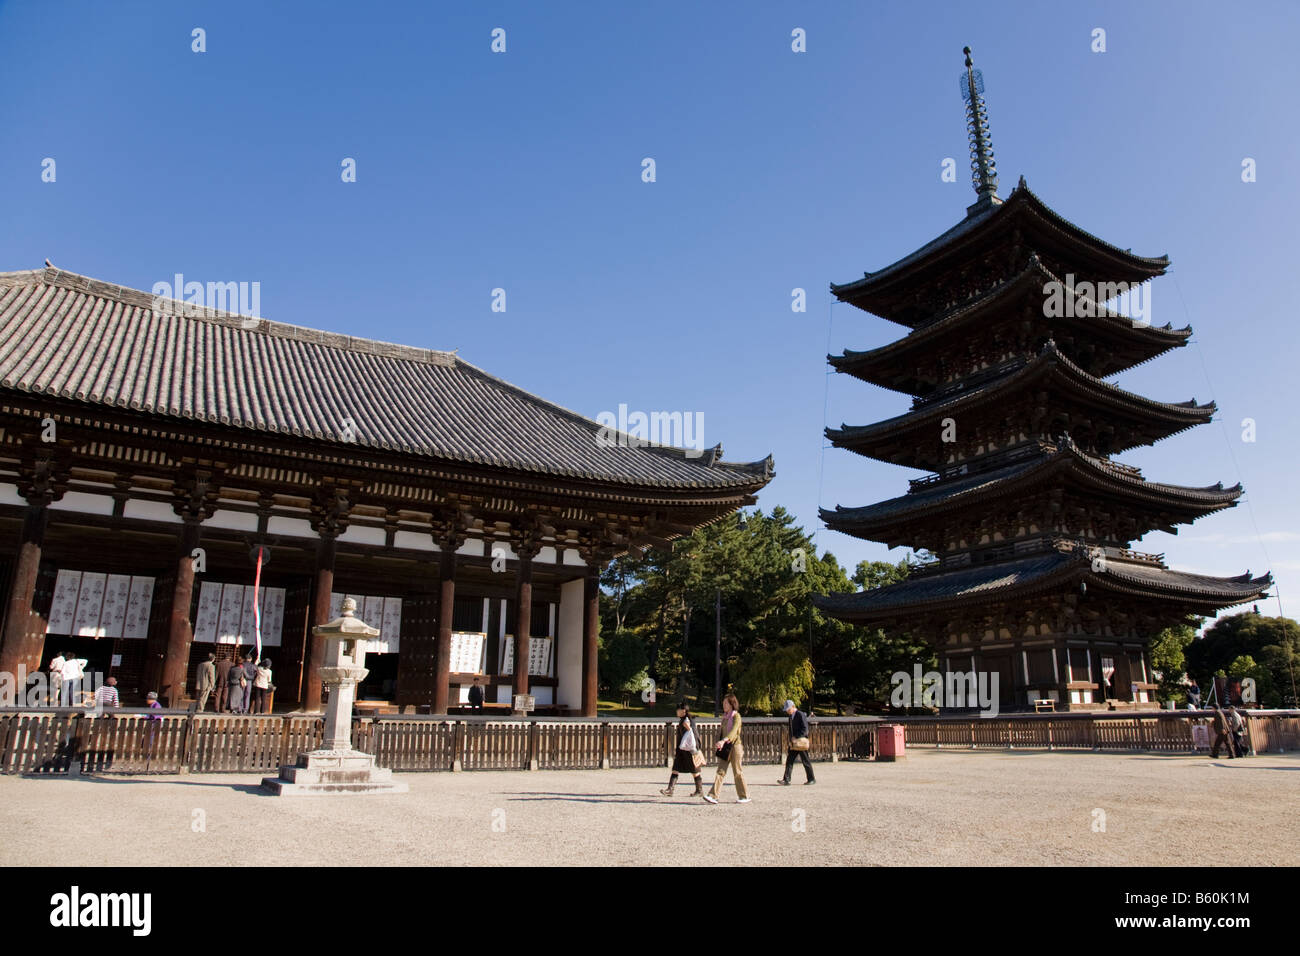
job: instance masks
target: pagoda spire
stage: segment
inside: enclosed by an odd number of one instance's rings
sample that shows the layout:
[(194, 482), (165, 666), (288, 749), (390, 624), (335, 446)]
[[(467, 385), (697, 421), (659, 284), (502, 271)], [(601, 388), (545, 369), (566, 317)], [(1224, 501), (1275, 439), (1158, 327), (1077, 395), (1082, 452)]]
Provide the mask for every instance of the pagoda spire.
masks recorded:
[(973, 186), (978, 194), (977, 202), (968, 209), (968, 214), (974, 214), (1002, 201), (997, 195), (998, 178), (992, 145), (986, 104), (983, 97), (984, 87), (982, 72), (973, 68), (970, 47), (964, 47), (966, 71), (960, 76), (962, 96), (966, 103), (966, 111)]

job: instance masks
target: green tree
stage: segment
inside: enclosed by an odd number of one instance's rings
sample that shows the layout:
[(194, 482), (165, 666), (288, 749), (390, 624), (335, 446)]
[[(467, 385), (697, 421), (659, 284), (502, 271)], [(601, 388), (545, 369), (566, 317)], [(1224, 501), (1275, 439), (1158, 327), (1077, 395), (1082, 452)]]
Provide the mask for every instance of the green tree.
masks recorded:
[(601, 680), (612, 694), (626, 694), (639, 691), (646, 686), (647, 672), (647, 648), (641, 636), (632, 631), (625, 630), (614, 633), (608, 640), (602, 640), (599, 658), (599, 673)]
[(770, 649), (757, 649), (750, 654), (735, 686), (735, 693), (743, 709), (765, 712), (776, 712), (787, 698), (799, 703), (805, 700), (813, 685), (813, 668), (805, 650), (796, 644)]
[(1186, 623), (1163, 629), (1151, 644), (1150, 657), (1152, 670), (1158, 674), (1157, 698), (1161, 703), (1172, 700), (1179, 704), (1185, 703), (1187, 699), (1186, 687), (1183, 682), (1186, 674), (1185, 650), (1196, 638), (1195, 629)]
[(1224, 672), (1231, 676), (1249, 676), (1231, 673), (1230, 668), (1235, 660), (1247, 656), (1267, 670), (1269, 676), (1267, 694), (1257, 679), (1260, 695), (1259, 702), (1265, 707), (1296, 706), (1297, 657), (1300, 653), (1300, 625), (1293, 619), (1282, 617), (1265, 617), (1253, 611), (1219, 619), (1186, 648), (1187, 671), (1208, 689), (1210, 678), (1217, 673)]

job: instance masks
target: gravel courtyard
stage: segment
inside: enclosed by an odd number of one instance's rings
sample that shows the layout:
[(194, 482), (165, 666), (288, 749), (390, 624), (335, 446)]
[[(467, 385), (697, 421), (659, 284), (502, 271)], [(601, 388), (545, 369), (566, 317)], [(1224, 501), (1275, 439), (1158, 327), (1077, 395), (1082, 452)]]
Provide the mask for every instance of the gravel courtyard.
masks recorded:
[[(1192, 865), (1206, 862), (1213, 847), (1231, 846), (1237, 866), (1290, 865), (1300, 858), (1300, 816), (1297, 812), (1300, 754), (1266, 755), (1235, 761), (1182, 756), (916, 750), (900, 763), (815, 764), (819, 785), (805, 788), (798, 766), (791, 788), (776, 785), (781, 768), (766, 764), (746, 768), (753, 802), (739, 806), (729, 784), (718, 807), (688, 797), (689, 784), (670, 799), (659, 795), (667, 772), (648, 770), (441, 773), (400, 775), (412, 792), (399, 795), (292, 798), (264, 796), (257, 777), (216, 775), (47, 779), (0, 776), (4, 839), (0, 855), (2, 865), (248, 865), (418, 864), (777, 865), (855, 864)], [(247, 853), (254, 834), (266, 853), (251, 861)]]

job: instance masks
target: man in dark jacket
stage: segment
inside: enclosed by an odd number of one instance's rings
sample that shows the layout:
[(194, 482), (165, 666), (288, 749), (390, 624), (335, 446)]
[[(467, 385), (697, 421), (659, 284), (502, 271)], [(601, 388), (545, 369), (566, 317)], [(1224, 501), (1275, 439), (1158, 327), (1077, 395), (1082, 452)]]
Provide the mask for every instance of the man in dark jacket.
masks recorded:
[(1228, 719), (1223, 710), (1217, 706), (1210, 721), (1215, 735), (1211, 747), (1210, 757), (1217, 760), (1221, 748), (1226, 748), (1227, 759), (1233, 759), (1235, 755), (1235, 748)]
[(252, 712), (251, 704), (258, 666), (254, 655), (249, 655), (242, 667), (242, 674), (245, 679), (245, 683), (243, 687), (243, 713), (247, 714)]
[(473, 685), (470, 688), (468, 694), (468, 701), (473, 712), (481, 712), (484, 699), (484, 692), (478, 677), (475, 677)]
[(796, 708), (793, 700), (785, 700), (784, 711), (790, 717), (789, 730), (789, 741), (784, 775), (778, 783), (789, 786), (791, 782), (790, 778), (796, 758), (801, 759), (806, 775), (805, 786), (816, 783), (808, 751), (809, 725), (806, 716)]

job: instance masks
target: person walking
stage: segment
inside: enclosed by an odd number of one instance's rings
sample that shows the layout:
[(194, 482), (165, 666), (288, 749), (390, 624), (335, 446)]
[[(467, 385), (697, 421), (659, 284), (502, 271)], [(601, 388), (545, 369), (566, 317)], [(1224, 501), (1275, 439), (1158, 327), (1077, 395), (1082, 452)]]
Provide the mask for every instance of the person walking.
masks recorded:
[(197, 711), (201, 713), (205, 710), (207, 702), (217, 683), (216, 677), (215, 654), (209, 653), (206, 660), (200, 663), (197, 673), (196, 686), (198, 697)]
[(271, 660), (264, 658), (258, 666), (254, 683), (255, 697), (255, 712), (261, 714), (270, 713), (270, 697), (272, 685), (272, 677)]
[(681, 773), (690, 773), (696, 786), (691, 796), (703, 796), (702, 779), (702, 770), (704, 759), (699, 750), (698, 742), (693, 729), (687, 704), (683, 701), (678, 704), (676, 710), (678, 721), (676, 729), (676, 749), (668, 786), (659, 792), (666, 796), (672, 796), (678, 778)]
[(793, 766), (796, 759), (801, 759), (806, 776), (805, 785), (815, 784), (816, 782), (808, 752), (810, 748), (809, 731), (809, 724), (806, 716), (798, 710), (792, 700), (786, 699), (783, 709), (789, 718), (789, 739), (784, 774), (779, 783), (786, 786), (790, 785)]
[(741, 741), (741, 730), (742, 720), (738, 710), (738, 701), (734, 694), (727, 694), (723, 701), (724, 714), (720, 728), (721, 736), (715, 746), (719, 759), (719, 763), (714, 782), (709, 792), (703, 795), (704, 801), (716, 805), (728, 769), (733, 771), (739, 803), (750, 803), (743, 775), (743, 745)]
[(65, 662), (65, 652), (60, 651), (51, 660), (48, 667), (50, 691), (48, 700), (49, 706), (59, 706), (61, 698), (61, 687), (63, 680), (62, 674)]
[(1226, 747), (1228, 759), (1233, 759), (1235, 755), (1235, 749), (1232, 737), (1229, 733), (1229, 720), (1221, 708), (1216, 706), (1211, 720), (1211, 724), (1215, 734), (1210, 753), (1211, 759), (1218, 759), (1220, 747)]
[(1238, 757), (1244, 757), (1248, 755), (1249, 749), (1246, 739), (1247, 726), (1245, 713), (1241, 707), (1231, 707), (1227, 713), (1230, 731), (1233, 737), (1233, 743)]

